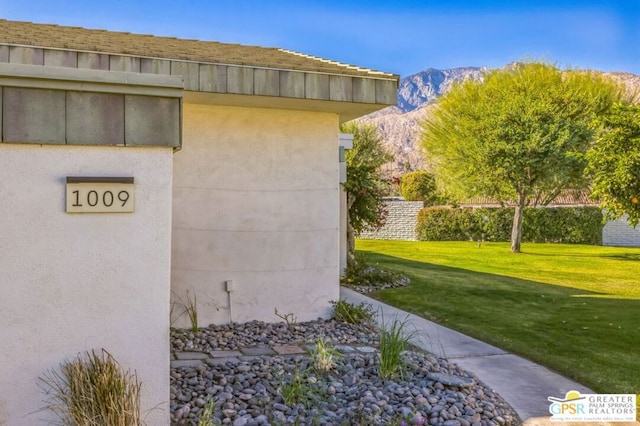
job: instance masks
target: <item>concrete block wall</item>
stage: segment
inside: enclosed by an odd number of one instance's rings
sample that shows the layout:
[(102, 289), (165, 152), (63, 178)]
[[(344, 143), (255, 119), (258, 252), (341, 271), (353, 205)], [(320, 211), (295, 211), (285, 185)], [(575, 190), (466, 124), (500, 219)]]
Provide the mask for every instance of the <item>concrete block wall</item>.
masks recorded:
[(368, 230), (361, 233), (357, 238), (368, 239), (401, 240), (417, 241), (417, 236), (416, 229), (418, 213), (424, 206), (422, 201), (389, 200), (385, 202), (385, 208), (387, 212), (386, 224), (378, 230)]
[(603, 246), (617, 246), (636, 247), (640, 247), (640, 225), (635, 228), (631, 227), (627, 221), (626, 214), (623, 218), (607, 222), (603, 229)]

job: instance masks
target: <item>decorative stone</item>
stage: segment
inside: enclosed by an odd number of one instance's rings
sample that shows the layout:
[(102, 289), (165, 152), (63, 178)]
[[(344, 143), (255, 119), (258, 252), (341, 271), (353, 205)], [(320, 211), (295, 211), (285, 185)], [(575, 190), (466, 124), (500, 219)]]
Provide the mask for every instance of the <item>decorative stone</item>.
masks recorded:
[[(171, 363), (193, 363), (179, 368), (171, 368), (170, 407), (172, 424), (197, 424), (209, 398), (214, 402), (215, 424), (237, 425), (298, 424), (303, 425), (368, 424), (361, 419), (375, 418), (377, 424), (393, 424), (400, 419), (409, 424), (463, 426), (487, 426), (490, 422), (502, 426), (513, 426), (520, 422), (510, 407), (493, 392), (477, 383), (455, 364), (430, 354), (408, 351), (403, 354), (409, 380), (383, 380), (377, 375), (378, 359), (370, 355), (377, 351), (377, 330), (371, 327), (324, 320), (318, 320), (289, 327), (285, 324), (270, 324), (258, 322), (201, 328), (196, 334), (186, 330), (171, 329), (171, 346), (174, 354), (187, 352), (185, 347), (210, 357), (205, 360), (175, 360)], [(312, 354), (281, 354), (266, 345), (278, 347), (312, 348), (319, 337), (334, 347), (354, 348), (359, 347), (365, 350), (343, 350), (337, 366), (325, 376), (313, 370)], [(300, 394), (311, 398), (298, 404), (284, 404), (283, 391), (288, 384), (300, 385)], [(474, 386), (464, 387), (453, 379), (473, 381)]]
[(271, 348), (278, 354), (283, 355), (304, 354), (306, 352), (304, 349), (297, 345), (275, 345)]
[(429, 373), (427, 376), (428, 379), (433, 380), (447, 386), (454, 386), (464, 388), (472, 387), (475, 386), (475, 381), (470, 378), (450, 375), (438, 373)]
[(240, 351), (243, 355), (252, 356), (269, 356), (276, 355), (275, 351), (268, 347), (262, 346), (256, 346), (254, 347), (249, 347), (241, 348)]

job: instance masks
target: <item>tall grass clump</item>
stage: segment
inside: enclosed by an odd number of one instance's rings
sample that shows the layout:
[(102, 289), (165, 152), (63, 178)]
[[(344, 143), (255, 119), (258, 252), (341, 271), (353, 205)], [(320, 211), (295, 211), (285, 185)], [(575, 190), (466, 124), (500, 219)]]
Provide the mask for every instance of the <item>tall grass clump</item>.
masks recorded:
[(340, 352), (334, 348), (323, 338), (317, 338), (312, 354), (313, 366), (318, 373), (325, 374), (329, 373), (337, 365), (337, 361), (341, 356)]
[(343, 300), (337, 301), (329, 301), (333, 308), (332, 319), (345, 322), (352, 324), (372, 324), (376, 315), (375, 311), (371, 305), (364, 302), (362, 302), (358, 305), (352, 304)]
[(191, 327), (192, 332), (197, 332), (199, 327), (198, 322), (198, 318), (197, 299), (195, 294), (191, 298), (188, 289), (186, 295), (186, 300), (174, 293), (174, 297), (175, 296), (179, 304), (183, 307), (183, 312), (181, 315), (187, 314)]
[(402, 355), (414, 333), (405, 333), (406, 322), (395, 318), (389, 323), (383, 323), (380, 329), (379, 336), (379, 357), (378, 374), (382, 379), (389, 380), (403, 374), (404, 363)]
[(61, 425), (94, 426), (138, 426), (144, 424), (140, 416), (140, 395), (141, 385), (135, 372), (124, 371), (111, 355), (105, 349), (98, 353), (94, 351), (79, 355), (73, 361), (65, 361), (61, 366), (60, 371), (51, 370), (41, 378), (41, 386), (48, 396), (48, 404), (46, 408), (52, 410), (58, 417)]
[(214, 401), (212, 398), (208, 398), (199, 420), (197, 426), (215, 426), (214, 419), (214, 412), (215, 410)]

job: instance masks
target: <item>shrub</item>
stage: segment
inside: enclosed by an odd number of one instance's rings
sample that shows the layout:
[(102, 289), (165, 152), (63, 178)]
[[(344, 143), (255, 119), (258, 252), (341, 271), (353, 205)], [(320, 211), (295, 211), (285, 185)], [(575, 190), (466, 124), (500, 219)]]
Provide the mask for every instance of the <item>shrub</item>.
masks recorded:
[(384, 288), (405, 285), (407, 278), (400, 274), (393, 272), (386, 271), (370, 265), (356, 255), (354, 259), (348, 261), (347, 266), (341, 280), (341, 284), (348, 286), (358, 286)]
[(464, 241), (471, 240), (478, 231), (478, 226), (474, 221), (473, 214), (470, 209), (456, 209), (445, 207), (430, 207), (421, 210), (418, 214), (417, 231), (418, 239), (426, 241)]
[[(417, 232), (419, 239), (425, 241), (465, 241), (474, 240), (509, 241), (510, 239), (514, 208), (496, 208), (460, 209), (441, 207), (433, 207), (421, 210), (418, 215)], [(545, 242), (602, 245), (602, 213), (598, 207), (558, 207), (556, 208), (526, 208), (524, 212), (522, 240), (526, 242)]]
[(406, 321), (404, 322), (395, 318), (389, 323), (383, 324), (379, 333), (379, 345), (380, 349), (379, 356), (378, 375), (383, 379), (392, 379), (401, 374), (404, 366), (402, 355), (413, 334), (405, 335), (405, 331)]
[(401, 179), (401, 194), (406, 201), (423, 201), (427, 205), (432, 205), (435, 201), (437, 197), (437, 190), (435, 178), (433, 174), (424, 170), (420, 170), (404, 174)]
[(51, 371), (41, 378), (43, 390), (50, 396), (47, 408), (52, 410), (65, 425), (92, 426), (115, 425), (137, 426), (143, 424), (140, 417), (140, 392), (141, 386), (135, 373), (125, 372), (109, 353), (104, 350), (98, 354), (94, 351), (88, 352), (62, 364), (60, 372)]
[(353, 324), (372, 324), (375, 317), (375, 312), (372, 306), (363, 302), (358, 305), (352, 304), (342, 300), (338, 301), (332, 301), (330, 302), (333, 307), (332, 319)]

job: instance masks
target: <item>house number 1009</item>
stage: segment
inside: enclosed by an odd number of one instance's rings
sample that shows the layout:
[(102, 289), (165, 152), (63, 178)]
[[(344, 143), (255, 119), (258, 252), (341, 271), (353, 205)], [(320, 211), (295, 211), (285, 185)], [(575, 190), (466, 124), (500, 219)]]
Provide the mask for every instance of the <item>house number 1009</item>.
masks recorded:
[(67, 177), (66, 193), (66, 213), (126, 213), (134, 211), (134, 186), (132, 177), (123, 178), (107, 177)]
[[(91, 207), (96, 207), (101, 200), (102, 202), (102, 206), (107, 207), (112, 207), (114, 202), (114, 193), (108, 189), (103, 192), (101, 197), (97, 190), (91, 190), (86, 193), (86, 203)], [(121, 204), (120, 208), (125, 206), (130, 197), (129, 191), (122, 190), (117, 193), (117, 200), (122, 203)], [(80, 198), (80, 190), (71, 191), (75, 198), (75, 202), (71, 205), (74, 207), (83, 207)]]

